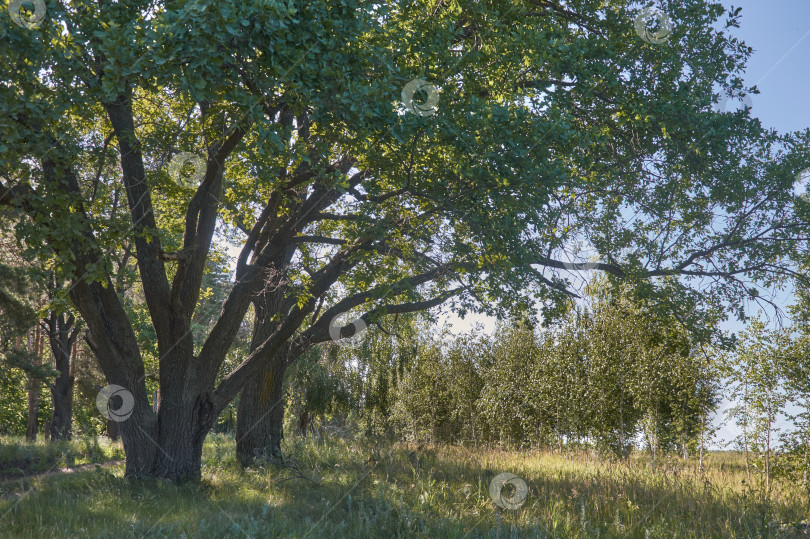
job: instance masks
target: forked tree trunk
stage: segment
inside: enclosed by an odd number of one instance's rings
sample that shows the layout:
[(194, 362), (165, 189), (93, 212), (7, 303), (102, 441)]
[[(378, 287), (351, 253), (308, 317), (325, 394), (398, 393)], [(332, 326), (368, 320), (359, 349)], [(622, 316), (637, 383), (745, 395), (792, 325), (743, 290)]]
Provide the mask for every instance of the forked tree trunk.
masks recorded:
[(123, 443), (126, 456), (126, 476), (163, 478), (173, 481), (198, 480), (201, 476), (202, 447), (206, 436), (214, 424), (217, 415), (227, 404), (228, 398), (216, 399), (214, 388), (216, 371), (199, 367), (199, 357), (195, 356), (193, 338), (186, 324), (178, 320), (168, 327), (171, 333), (166, 340), (174, 343), (162, 355), (159, 364), (159, 388), (157, 411), (149, 400), (145, 383), (146, 374), (134, 334), (116, 297), (103, 297), (107, 290), (97, 286), (86, 295), (91, 298), (96, 294), (109, 301), (105, 305), (112, 313), (103, 318), (89, 306), (82, 303), (85, 297), (78, 294), (91, 286), (80, 281), (74, 286), (83, 317), (89, 328), (87, 340), (109, 384), (121, 387), (119, 396), (110, 396), (108, 414), (117, 421), (117, 429)]
[(187, 411), (174, 409), (158, 415), (158, 420), (148, 430), (135, 422), (124, 421), (118, 424), (127, 457), (127, 475), (133, 477), (158, 477), (174, 481), (197, 480), (201, 475), (201, 465), (202, 445), (205, 435), (199, 436), (199, 426)]
[[(206, 392), (194, 394), (195, 388), (193, 378), (185, 384), (162, 384), (161, 395), (157, 413), (154, 412), (145, 394), (133, 396), (135, 403), (130, 417), (125, 416), (130, 410), (123, 408), (122, 401), (114, 396), (110, 400), (110, 409), (126, 412), (117, 425), (127, 458), (126, 463), (126, 475), (132, 477), (154, 477), (167, 479), (177, 482), (189, 480), (198, 480), (201, 476), (201, 460), (203, 443), (215, 420), (211, 403)], [(144, 385), (136, 385), (136, 390), (142, 392)]]
[(51, 386), (52, 404), (52, 413), (50, 423), (50, 435), (52, 440), (65, 439), (70, 439), (72, 430), (72, 408), (76, 344), (78, 329), (75, 325), (75, 319), (72, 315), (67, 316), (53, 312), (47, 321), (49, 332), (49, 339), (51, 350), (54, 356), (56, 370), (60, 372)]
[[(82, 314), (90, 329), (87, 341), (98, 360), (109, 384), (121, 387), (108, 398), (106, 415), (115, 422), (115, 429), (122, 440), (126, 457), (126, 476), (134, 478), (150, 477), (167, 479), (173, 481), (198, 480), (201, 476), (201, 458), (203, 441), (215, 421), (214, 406), (211, 399), (212, 382), (192, 367), (193, 345), (190, 333), (178, 338), (176, 346), (162, 358), (160, 366), (160, 389), (157, 413), (150, 404), (144, 381), (146, 376), (136, 346), (112, 349), (111, 340), (96, 336), (92, 329), (100, 322), (92, 318), (90, 310), (88, 315)], [(117, 336), (124, 342), (134, 340), (134, 334), (123, 332)], [(126, 370), (109, 360), (117, 354), (119, 364), (127, 365)]]
[[(182, 256), (178, 257), (172, 283), (165, 265), (169, 253), (163, 251), (159, 236), (147, 233), (157, 227), (146, 179), (146, 170), (132, 110), (132, 87), (124, 84), (119, 94), (102, 103), (118, 143), (120, 166), (132, 227), (132, 239), (144, 296), (158, 344), (160, 396), (157, 412), (153, 409), (146, 392), (144, 362), (133, 326), (109, 274), (88, 279), (91, 269), (99, 267), (106, 256), (97, 246), (96, 234), (82, 202), (83, 194), (77, 174), (71, 169), (72, 157), (55, 137), (49, 138), (51, 150), (41, 161), (43, 182), (52, 190), (70, 196), (72, 237), (77, 238), (66, 247), (62, 241), (52, 244), (59, 256), (69, 256), (75, 263), (75, 278), (68, 293), (88, 328), (87, 341), (108, 384), (120, 387), (111, 405), (126, 454), (127, 477), (152, 477), (176, 480), (200, 478), (202, 444), (216, 417), (234, 397), (246, 378), (258, 372), (259, 361), (252, 361), (238, 376), (222, 381), (215, 391), (216, 377), (250, 304), (250, 298), (267, 279), (255, 265), (240, 267), (240, 278), (223, 306), (223, 312), (214, 328), (215, 336), (208, 339), (197, 355), (190, 330), (191, 319), (199, 299), (202, 280), (216, 224), (217, 195), (222, 184), (225, 160), (247, 131), (240, 126), (216, 149), (209, 150), (203, 187), (189, 203), (186, 234)], [(283, 343), (294, 331), (292, 322), (273, 342)], [(62, 231), (48, 226), (48, 237), (62, 237)], [(30, 215), (48, 218), (38, 207), (30, 207)], [(304, 320), (303, 309), (296, 321)]]

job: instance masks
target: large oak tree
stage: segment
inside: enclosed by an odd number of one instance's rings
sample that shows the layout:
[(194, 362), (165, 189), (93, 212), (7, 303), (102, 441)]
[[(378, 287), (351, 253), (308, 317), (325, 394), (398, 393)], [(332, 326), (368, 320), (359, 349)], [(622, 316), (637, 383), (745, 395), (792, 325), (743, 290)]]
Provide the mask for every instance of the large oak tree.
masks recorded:
[[(668, 40), (644, 38), (635, 30), (639, 9), (630, 2), (525, 0), (364, 2), (359, 0), (175, 2), (46, 2), (47, 15), (39, 27), (29, 29), (5, 18), (0, 25), (0, 202), (23, 208), (29, 219), (19, 230), (28, 245), (47, 245), (61, 273), (74, 279), (69, 296), (88, 327), (89, 342), (108, 381), (126, 388), (133, 396), (132, 415), (120, 424), (129, 476), (199, 477), (202, 442), (218, 414), (243, 390), (257, 399), (243, 433), (266, 416), (268, 391), (275, 390), (286, 362), (314, 343), (331, 339), (334, 317), (350, 310), (372, 324), (384, 315), (426, 309), (449, 301), (461, 313), (474, 309), (496, 314), (539, 306), (548, 317), (572, 291), (571, 275), (588, 268), (647, 282), (650, 296), (666, 295), (688, 324), (698, 323), (705, 295), (739, 308), (762, 285), (794, 272), (785, 260), (807, 243), (801, 204), (792, 193), (793, 176), (805, 165), (807, 138), (766, 133), (748, 113), (715, 111), (720, 95), (745, 93), (740, 77), (749, 49), (728, 33), (739, 17), (703, 0), (666, 4), (673, 31)], [(122, 268), (110, 263), (110, 249), (120, 249), (122, 237), (134, 246), (135, 264), (159, 350), (159, 397), (154, 410), (146, 394), (144, 364), (132, 323), (113, 282)], [(196, 347), (189, 326), (201, 298), (203, 276), (221, 238), (240, 244), (232, 288), (203, 343)], [(219, 372), (251, 304), (257, 318), (250, 355), (230, 373)], [(126, 196), (129, 226), (97, 208), (88, 194), (98, 184), (121, 186)], [(199, 175), (177, 185), (178, 171), (168, 165), (181, 151), (201, 155)], [(565, 250), (577, 242), (587, 246), (592, 256), (572, 262)], [(248, 453), (266, 443), (273, 430), (258, 429), (260, 436), (242, 449)]]

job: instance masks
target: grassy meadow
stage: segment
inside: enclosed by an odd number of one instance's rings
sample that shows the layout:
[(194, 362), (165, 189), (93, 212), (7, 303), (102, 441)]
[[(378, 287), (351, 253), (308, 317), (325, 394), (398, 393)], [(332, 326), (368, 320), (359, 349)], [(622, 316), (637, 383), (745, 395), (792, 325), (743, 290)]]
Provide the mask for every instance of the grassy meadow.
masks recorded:
[[(378, 446), (335, 439), (324, 444), (301, 440), (287, 444), (288, 465), (243, 469), (235, 462), (233, 438), (211, 435), (205, 445), (203, 479), (199, 484), (176, 485), (160, 481), (129, 481), (123, 478), (123, 463), (33, 477), (48, 470), (32, 466), (27, 477), (9, 478), (7, 472), (0, 484), (0, 537), (437, 537), (803, 537), (808, 503), (801, 493), (775, 480), (770, 502), (765, 503), (758, 491), (747, 484), (744, 462), (739, 454), (726, 452), (709, 453), (703, 472), (697, 472), (695, 462), (669, 457), (653, 465), (648, 456), (638, 455), (626, 462), (600, 459), (590, 454), (561, 454), (442, 447)], [(60, 449), (68, 456), (56, 463), (56, 467), (119, 459), (122, 448), (108, 441), (82, 440), (65, 443)], [(529, 487), (525, 503), (516, 510), (501, 509), (491, 500), (487, 486), (494, 476), (505, 471), (519, 475)], [(7, 471), (7, 462), (33, 461), (54, 466), (54, 446), (2, 439), (0, 470)], [(80, 456), (88, 447), (95, 450)]]

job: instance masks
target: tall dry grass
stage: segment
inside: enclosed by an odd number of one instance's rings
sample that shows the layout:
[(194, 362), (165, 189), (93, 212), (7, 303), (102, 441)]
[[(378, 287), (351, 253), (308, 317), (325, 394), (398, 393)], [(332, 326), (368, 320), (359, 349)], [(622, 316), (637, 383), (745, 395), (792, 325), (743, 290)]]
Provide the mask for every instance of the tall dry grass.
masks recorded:
[[(337, 439), (322, 445), (299, 441), (285, 445), (289, 456), (285, 468), (270, 464), (242, 470), (234, 459), (234, 440), (223, 436), (211, 436), (204, 447), (204, 479), (198, 484), (175, 485), (161, 481), (127, 481), (118, 467), (43, 479), (30, 479), (0, 485), (0, 537), (561, 537), (802, 537), (808, 505), (799, 488), (776, 479), (770, 500), (764, 500), (757, 486), (747, 484), (744, 462), (736, 453), (709, 453), (703, 470), (697, 470), (695, 462), (670, 456), (655, 463), (642, 454), (625, 461), (602, 459), (590, 453), (560, 454), (443, 447), (386, 446)], [(502, 509), (493, 503), (488, 490), (489, 482), (500, 472), (513, 472), (525, 481), (529, 491), (524, 504), (517, 510)]]

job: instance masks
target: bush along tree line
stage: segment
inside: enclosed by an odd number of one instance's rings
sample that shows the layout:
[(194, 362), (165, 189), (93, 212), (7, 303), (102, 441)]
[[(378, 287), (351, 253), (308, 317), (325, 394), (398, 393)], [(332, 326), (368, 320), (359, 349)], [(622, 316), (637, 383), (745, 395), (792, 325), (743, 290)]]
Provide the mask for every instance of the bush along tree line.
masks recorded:
[[(46, 17), (34, 29), (3, 19), (0, 31), (0, 68), (13, 76), (0, 84), (0, 196), (23, 256), (55, 284), (47, 301), (61, 314), (81, 319), (84, 340), (105, 382), (124, 389), (127, 417), (117, 424), (125, 451), (128, 477), (200, 478), (202, 440), (235, 409), (237, 451), (241, 460), (280, 453), (286, 371), (321, 343), (353, 336), (359, 325), (384, 325), (386, 319), (445, 305), (462, 314), (477, 311), (508, 319), (555, 318), (574, 294), (572, 274), (591, 269), (631, 283), (658, 313), (668, 308), (683, 326), (699, 332), (717, 322), (716, 305), (737, 314), (766, 287), (796, 277), (795, 262), (807, 249), (808, 201), (793, 194), (794, 177), (808, 164), (808, 133), (779, 134), (764, 128), (748, 109), (727, 113), (718, 102), (755, 92), (741, 81), (750, 49), (733, 35), (740, 13), (705, 0), (670, 5), (668, 38), (651, 40), (634, 23), (641, 11), (635, 2), (578, 0), (566, 3), (501, 0), (486, 3), (326, 1), (181, 3), (120, 1), (112, 4), (48, 3)], [(708, 398), (671, 403), (588, 350), (566, 345), (560, 349), (580, 362), (552, 374), (567, 383), (589, 375), (606, 379), (584, 398), (609, 417), (597, 421), (561, 409), (535, 425), (512, 416), (499, 428), (468, 424), (476, 437), (520, 442), (529, 426), (539, 440), (593, 438), (624, 451), (639, 414), (655, 447), (684, 441), (694, 422), (686, 410), (701, 410)], [(621, 357), (619, 337), (605, 335), (600, 355), (634, 363), (653, 360)], [(681, 386), (685, 381), (639, 367), (652, 384)], [(581, 324), (609, 334), (605, 322), (583, 311)], [(682, 424), (675, 442), (658, 428), (674, 417)], [(653, 353), (678, 357), (676, 339), (668, 337)], [(608, 408), (607, 398), (629, 388), (618, 408)], [(225, 260), (228, 243), (240, 251), (231, 267)], [(572, 257), (565, 249), (586, 244), (588, 253)], [(490, 386), (483, 400), (499, 399)], [(453, 416), (461, 425), (470, 408)], [(504, 387), (518, 400), (520, 387)]]
[[(590, 448), (625, 457), (634, 448), (647, 448), (654, 457), (662, 452), (699, 456), (713, 434), (712, 420), (722, 392), (713, 354), (705, 352), (712, 343), (701, 343), (673, 319), (654, 318), (627, 295), (588, 295), (589, 305), (571, 308), (563, 317), (547, 327), (535, 327), (525, 318), (499, 325), (491, 337), (474, 332), (454, 337), (436, 332), (423, 320), (412, 318), (398, 320), (390, 333), (371, 331), (353, 348), (330, 346), (318, 349), (323, 359), (307, 368), (307, 376), (293, 375), (288, 396), (292, 416), (307, 408), (322, 427), (355, 429), (365, 436), (407, 442), (559, 450)], [(399, 332), (412, 333), (404, 340)], [(316, 396), (308, 409), (310, 395)]]

